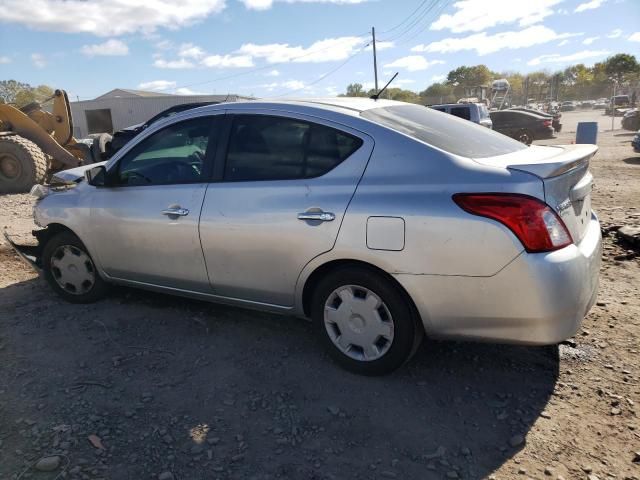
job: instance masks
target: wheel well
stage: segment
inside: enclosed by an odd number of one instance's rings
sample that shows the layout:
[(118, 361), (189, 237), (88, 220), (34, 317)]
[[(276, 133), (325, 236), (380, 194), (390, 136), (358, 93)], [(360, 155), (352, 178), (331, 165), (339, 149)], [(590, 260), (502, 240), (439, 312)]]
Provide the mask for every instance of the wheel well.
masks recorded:
[(76, 236), (78, 236), (71, 229), (61, 224), (55, 223), (50, 223), (45, 229), (33, 231), (35, 235), (39, 242), (39, 247), (43, 248), (50, 238), (62, 232), (68, 232)]
[(364, 268), (371, 270), (379, 274), (389, 280), (392, 284), (396, 286), (409, 303), (415, 314), (419, 320), (420, 316), (416, 306), (408, 293), (400, 283), (391, 275), (382, 269), (369, 263), (361, 261), (349, 259), (331, 261), (320, 266), (313, 271), (306, 281), (303, 290), (302, 300), (304, 313), (307, 317), (311, 317), (311, 302), (313, 293), (320, 279), (331, 271), (336, 269), (350, 266)]

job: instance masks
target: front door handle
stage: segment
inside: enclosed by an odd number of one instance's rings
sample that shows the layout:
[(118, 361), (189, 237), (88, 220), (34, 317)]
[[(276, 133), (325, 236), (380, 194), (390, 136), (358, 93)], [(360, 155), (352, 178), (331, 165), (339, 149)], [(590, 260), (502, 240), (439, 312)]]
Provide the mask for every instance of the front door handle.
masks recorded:
[(164, 215), (171, 216), (185, 216), (189, 214), (189, 210), (185, 208), (177, 207), (172, 207), (165, 209), (160, 212)]
[(324, 222), (329, 221), (333, 221), (335, 218), (335, 214), (330, 212), (326, 212), (320, 211), (316, 212), (314, 211), (308, 212), (299, 213), (297, 217), (299, 220), (322, 221)]

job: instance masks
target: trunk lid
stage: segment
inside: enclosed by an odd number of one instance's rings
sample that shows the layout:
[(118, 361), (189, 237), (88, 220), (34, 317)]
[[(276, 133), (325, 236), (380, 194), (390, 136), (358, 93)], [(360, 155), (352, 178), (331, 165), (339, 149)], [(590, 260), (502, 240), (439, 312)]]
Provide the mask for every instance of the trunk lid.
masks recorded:
[(526, 150), (500, 156), (475, 160), (481, 164), (526, 172), (535, 175), (542, 180), (544, 187), (545, 202), (558, 214), (565, 224), (576, 244), (582, 239), (588, 227), (592, 212), (591, 205), (591, 192), (593, 185), (593, 178), (589, 170), (589, 162), (598, 149), (596, 145), (569, 145), (548, 147), (538, 146), (533, 146)]

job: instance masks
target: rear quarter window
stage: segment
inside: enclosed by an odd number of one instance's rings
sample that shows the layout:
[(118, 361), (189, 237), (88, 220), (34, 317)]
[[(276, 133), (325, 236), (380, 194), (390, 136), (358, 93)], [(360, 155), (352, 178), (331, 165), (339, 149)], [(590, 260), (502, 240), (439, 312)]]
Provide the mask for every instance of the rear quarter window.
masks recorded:
[(525, 145), (504, 135), (474, 123), (463, 120), (450, 115), (441, 115), (428, 108), (417, 105), (396, 105), (387, 107), (375, 108), (361, 112), (361, 116), (366, 119), (405, 134), (420, 141), (453, 154), (471, 158), (483, 158), (506, 154), (525, 149)]

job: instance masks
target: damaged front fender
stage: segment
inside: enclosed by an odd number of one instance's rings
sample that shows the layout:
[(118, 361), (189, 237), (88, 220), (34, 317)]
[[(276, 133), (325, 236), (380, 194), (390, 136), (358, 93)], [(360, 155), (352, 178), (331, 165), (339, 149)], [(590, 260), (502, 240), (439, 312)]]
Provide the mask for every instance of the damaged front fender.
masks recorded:
[(34, 269), (38, 274), (42, 274), (42, 264), (41, 259), (42, 243), (40, 240), (40, 231), (34, 231), (33, 234), (39, 240), (38, 245), (18, 245), (10, 238), (6, 230), (3, 233), (5, 239), (13, 249), (20, 257), (24, 261)]

